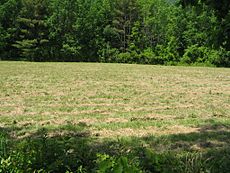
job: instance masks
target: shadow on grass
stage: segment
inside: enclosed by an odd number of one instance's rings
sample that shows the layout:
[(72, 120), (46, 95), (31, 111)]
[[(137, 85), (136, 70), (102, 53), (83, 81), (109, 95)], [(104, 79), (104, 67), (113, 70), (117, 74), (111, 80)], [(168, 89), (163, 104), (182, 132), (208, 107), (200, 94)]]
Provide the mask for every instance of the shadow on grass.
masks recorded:
[(213, 149), (228, 147), (230, 142), (230, 127), (226, 125), (222, 124), (217, 124), (213, 125), (207, 125), (199, 127), (197, 132), (188, 133), (184, 134), (175, 134), (159, 137), (157, 138), (153, 136), (149, 136), (142, 138), (144, 141), (148, 141), (151, 144), (154, 140), (153, 147), (157, 145), (155, 144), (164, 145), (169, 149), (174, 151), (177, 150), (182, 151), (180, 150), (187, 151), (203, 151)]
[(98, 153), (105, 154), (115, 157), (125, 156), (132, 162), (138, 162), (140, 168), (145, 172), (221, 172), (230, 172), (230, 127), (222, 124), (218, 124), (210, 126), (201, 126), (199, 131), (187, 134), (177, 134), (158, 137), (154, 136), (138, 137), (111, 139), (102, 139), (92, 135), (89, 131), (87, 126), (81, 125), (68, 125), (60, 127), (60, 129), (50, 130), (42, 128), (35, 133), (28, 135), (24, 138), (18, 139), (11, 136), (11, 133), (22, 128), (9, 127), (0, 128), (0, 156), (5, 159), (9, 158), (13, 159), (10, 166), (14, 167), (18, 167), (26, 172), (33, 172), (33, 170), (44, 170), (48, 172), (62, 172), (79, 170), (79, 172), (95, 172), (97, 168), (97, 157)]

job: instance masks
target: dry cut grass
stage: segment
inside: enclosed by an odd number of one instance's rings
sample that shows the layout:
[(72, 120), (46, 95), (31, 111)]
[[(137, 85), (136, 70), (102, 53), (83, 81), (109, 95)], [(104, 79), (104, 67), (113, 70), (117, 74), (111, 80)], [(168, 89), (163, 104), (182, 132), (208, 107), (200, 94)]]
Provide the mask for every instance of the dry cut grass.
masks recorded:
[(200, 131), (202, 127), (209, 125), (221, 124), (229, 127), (230, 123), (230, 69), (218, 68), (188, 67), (173, 67), (141, 65), (109, 64), (85, 63), (39, 63), (17, 62), (0, 62), (0, 127), (13, 127), (18, 130), (12, 131), (12, 137), (21, 138), (28, 136), (33, 133), (38, 129), (44, 127), (50, 130), (50, 135), (54, 135), (54, 133), (64, 133), (69, 130), (80, 127), (84, 127), (88, 131), (90, 135), (96, 138), (130, 137), (131, 136), (142, 137), (150, 135), (160, 136), (165, 135), (194, 133)]

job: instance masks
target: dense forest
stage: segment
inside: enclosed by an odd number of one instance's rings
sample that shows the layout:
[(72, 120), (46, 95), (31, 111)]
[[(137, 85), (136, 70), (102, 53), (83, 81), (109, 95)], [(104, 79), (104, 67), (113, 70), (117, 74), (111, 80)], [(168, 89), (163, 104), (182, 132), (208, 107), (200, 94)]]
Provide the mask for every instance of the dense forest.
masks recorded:
[(230, 67), (230, 0), (182, 0), (178, 1), (172, 0), (0, 0), (0, 60), (7, 60), (50, 61), (74, 61), (97, 62), (138, 63), (145, 64), (164, 64), (169, 65), (186, 64), (197, 65), (201, 64)]

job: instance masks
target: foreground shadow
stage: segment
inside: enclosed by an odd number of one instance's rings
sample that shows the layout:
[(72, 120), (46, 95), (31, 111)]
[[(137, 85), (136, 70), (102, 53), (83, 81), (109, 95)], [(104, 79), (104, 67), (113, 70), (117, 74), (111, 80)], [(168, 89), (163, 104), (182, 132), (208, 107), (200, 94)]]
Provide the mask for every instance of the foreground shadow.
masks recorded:
[(97, 154), (107, 154), (116, 157), (125, 156), (131, 160), (137, 160), (142, 170), (146, 172), (202, 172), (202, 170), (213, 172), (230, 172), (230, 127), (223, 124), (219, 124), (199, 127), (199, 131), (187, 134), (175, 134), (158, 137), (154, 136), (136, 137), (113, 139), (103, 139), (91, 134), (87, 127), (83, 124), (73, 125), (69, 124), (54, 130), (50, 130), (43, 128), (37, 130), (37, 131), (19, 139), (12, 136), (13, 132), (22, 129), (19, 127), (4, 127), (0, 128), (0, 154), (1, 158), (15, 157), (18, 159), (15, 163), (27, 172), (34, 170), (44, 170), (48, 172), (62, 172), (79, 170), (83, 172), (96, 172), (96, 166)]
[(214, 125), (208, 125), (202, 126), (198, 128), (197, 132), (188, 133), (184, 134), (173, 134), (157, 138), (154, 136), (149, 136), (142, 138), (145, 141), (150, 141), (148, 142), (154, 141), (153, 145), (157, 145), (158, 144), (162, 145), (162, 141), (165, 146), (167, 146), (167, 148), (171, 150), (196, 151), (205, 151), (213, 149), (229, 147), (230, 141), (230, 127), (226, 125), (222, 124), (216, 124)]

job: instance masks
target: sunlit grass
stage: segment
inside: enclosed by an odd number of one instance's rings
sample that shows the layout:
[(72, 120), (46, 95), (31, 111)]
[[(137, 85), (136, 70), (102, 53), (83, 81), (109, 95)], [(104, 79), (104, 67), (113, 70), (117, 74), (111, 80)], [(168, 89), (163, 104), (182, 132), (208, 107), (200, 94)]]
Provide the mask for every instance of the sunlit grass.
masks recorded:
[[(0, 62), (0, 126), (7, 127), (15, 126), (20, 128), (16, 133), (17, 138), (34, 131), (38, 128), (44, 127), (52, 129), (58, 129), (62, 126), (70, 122), (76, 126), (80, 123), (84, 123), (91, 134), (101, 138), (108, 137), (136, 136), (173, 134), (174, 132), (179, 133), (188, 133), (198, 129), (200, 126), (214, 124), (217, 122), (228, 125), (230, 124), (230, 70), (222, 68), (184, 67), (174, 67), (142, 65), (108, 64), (86, 63), (39, 63), (17, 62)], [(109, 134), (104, 132), (109, 130)]]

